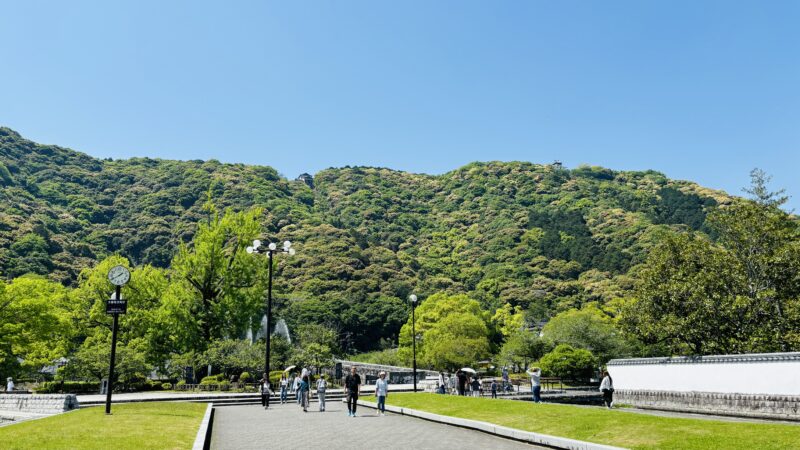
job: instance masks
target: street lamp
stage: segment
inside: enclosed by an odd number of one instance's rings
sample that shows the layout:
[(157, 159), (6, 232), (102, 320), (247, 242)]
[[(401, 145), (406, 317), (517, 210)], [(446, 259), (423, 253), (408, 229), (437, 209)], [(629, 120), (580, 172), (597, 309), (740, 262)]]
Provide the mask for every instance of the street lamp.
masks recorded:
[(412, 339), (413, 371), (413, 391), (416, 392), (417, 390), (417, 376), (416, 353), (416, 343), (415, 320), (415, 305), (418, 298), (415, 294), (412, 294), (408, 297), (411, 303), (412, 317)]
[[(267, 382), (269, 385), (270, 367), (270, 355), (271, 351), (270, 347), (271, 335), (270, 329), (272, 321), (271, 313), (272, 297), (273, 261), (273, 253), (278, 252), (276, 243), (270, 243), (265, 247), (262, 246), (262, 242), (257, 239), (253, 241), (253, 245), (246, 248), (247, 254), (267, 254), (268, 258), (268, 271), (269, 275), (268, 282), (267, 311), (266, 341), (265, 364), (265, 371), (267, 375)], [(280, 252), (285, 253), (291, 256), (295, 255), (295, 250), (292, 246), (291, 242), (287, 240), (283, 243), (283, 247)], [(270, 396), (268, 392), (266, 399), (266, 407), (269, 407)]]

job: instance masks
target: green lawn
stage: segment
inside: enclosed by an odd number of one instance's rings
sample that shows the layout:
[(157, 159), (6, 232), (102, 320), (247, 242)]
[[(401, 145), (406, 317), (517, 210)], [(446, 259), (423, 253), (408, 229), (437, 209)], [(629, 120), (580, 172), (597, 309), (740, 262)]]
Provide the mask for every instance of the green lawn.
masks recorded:
[(8, 426), (0, 427), (0, 447), (4, 449), (169, 449), (191, 449), (207, 404), (176, 402), (148, 402), (116, 405), (112, 405), (112, 415), (106, 416), (103, 406), (91, 407), (64, 414)]
[(388, 404), (431, 412), (438, 414), (477, 420), (523, 430), (634, 449), (749, 449), (800, 449), (800, 425), (732, 422), (677, 418), (667, 418), (616, 410), (611, 410), (554, 404), (535, 404), (528, 402), (431, 394), (391, 394), (387, 399)]

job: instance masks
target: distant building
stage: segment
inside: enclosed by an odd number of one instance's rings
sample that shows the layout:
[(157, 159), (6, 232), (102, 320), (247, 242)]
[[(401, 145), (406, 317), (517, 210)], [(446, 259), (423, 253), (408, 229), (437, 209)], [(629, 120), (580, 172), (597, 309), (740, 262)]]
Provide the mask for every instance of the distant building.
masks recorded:
[(303, 182), (311, 188), (315, 187), (314, 186), (314, 183), (313, 178), (310, 174), (306, 173), (303, 173), (296, 178), (296, 181), (301, 181)]

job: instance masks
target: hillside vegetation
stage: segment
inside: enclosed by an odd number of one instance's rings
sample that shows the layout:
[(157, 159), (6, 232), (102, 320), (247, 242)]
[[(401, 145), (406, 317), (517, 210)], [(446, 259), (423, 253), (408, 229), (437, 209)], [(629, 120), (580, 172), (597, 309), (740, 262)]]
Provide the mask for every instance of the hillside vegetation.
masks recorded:
[(664, 230), (702, 230), (709, 207), (732, 201), (727, 195), (687, 182), (671, 180), (657, 172), (623, 172), (597, 167), (574, 168), (518, 162), (473, 163), (439, 176), (407, 173), (383, 168), (351, 167), (328, 169), (304, 180), (288, 180), (269, 167), (225, 164), (215, 161), (172, 161), (156, 159), (103, 160), (61, 147), (33, 143), (8, 128), (0, 128), (0, 272), (8, 280), (27, 273), (40, 274), (67, 286), (76, 285), (80, 272), (117, 253), (136, 266), (168, 267), (180, 244), (190, 242), (198, 223), (209, 218), (203, 206), (210, 197), (218, 207), (241, 211), (260, 206), (263, 238), (276, 241), (291, 240), (299, 252), (295, 258), (282, 260), (277, 272), (278, 312), (293, 327), (308, 321), (327, 323), (348, 335), (350, 349), (367, 350), (396, 339), (408, 313), (405, 298), (413, 291), (422, 298), (435, 293), (466, 294), (491, 312), (505, 304), (521, 308), (529, 325), (592, 301), (604, 304), (631, 289), (628, 269), (643, 261)]

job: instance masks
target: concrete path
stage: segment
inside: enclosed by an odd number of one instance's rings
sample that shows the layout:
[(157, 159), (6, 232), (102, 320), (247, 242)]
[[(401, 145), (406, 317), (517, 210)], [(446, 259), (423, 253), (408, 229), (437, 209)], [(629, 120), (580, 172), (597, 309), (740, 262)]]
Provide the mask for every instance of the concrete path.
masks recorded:
[(360, 415), (354, 418), (348, 417), (345, 404), (339, 401), (328, 403), (326, 412), (319, 412), (317, 403), (312, 401), (310, 411), (305, 413), (294, 403), (271, 406), (269, 412), (256, 405), (220, 407), (215, 409), (215, 413), (211, 443), (211, 450), (240, 449), (361, 449), (366, 448), (415, 450), (430, 449), (463, 449), (532, 450), (544, 448), (495, 437), (484, 433), (397, 415), (389, 413), (385, 416), (377, 417), (374, 410), (367, 408), (359, 408)]

